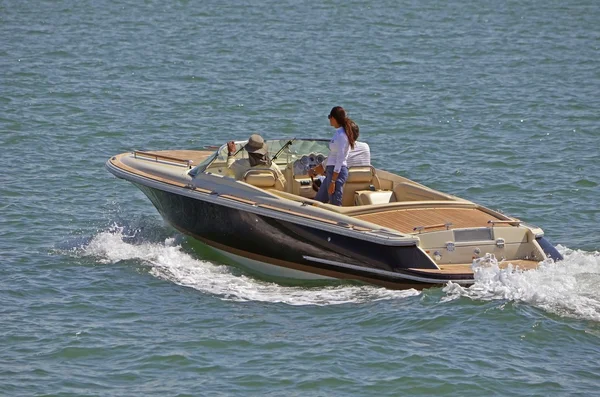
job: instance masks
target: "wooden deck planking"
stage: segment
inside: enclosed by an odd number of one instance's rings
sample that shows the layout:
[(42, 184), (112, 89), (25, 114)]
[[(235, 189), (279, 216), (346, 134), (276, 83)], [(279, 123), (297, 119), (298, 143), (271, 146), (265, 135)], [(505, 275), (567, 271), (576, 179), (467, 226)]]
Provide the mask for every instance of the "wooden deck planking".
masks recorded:
[[(450, 223), (452, 223), (452, 228), (489, 227), (488, 220), (500, 220), (496, 216), (486, 213), (481, 210), (473, 208), (443, 208), (418, 208), (394, 210), (360, 215), (354, 216), (358, 219), (373, 223), (405, 233), (414, 233), (413, 227)], [(429, 231), (444, 230), (444, 226), (425, 230)], [(497, 226), (511, 226), (507, 224), (495, 225)]]

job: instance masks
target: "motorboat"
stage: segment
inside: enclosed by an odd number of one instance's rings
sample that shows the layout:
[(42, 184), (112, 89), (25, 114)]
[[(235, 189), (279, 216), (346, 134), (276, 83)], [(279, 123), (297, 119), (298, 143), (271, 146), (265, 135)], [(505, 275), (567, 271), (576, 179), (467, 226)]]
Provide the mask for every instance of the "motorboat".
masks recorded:
[[(354, 280), (396, 289), (421, 288), (443, 285), (450, 281), (464, 285), (472, 284), (478, 268), (474, 264), (479, 259), (493, 255), (501, 268), (509, 265), (524, 270), (536, 269), (543, 261), (563, 259), (558, 251), (545, 237), (542, 229), (474, 202), (432, 189), (408, 178), (368, 165), (350, 167), (341, 207), (314, 201), (315, 192), (308, 170), (324, 162), (329, 151), (327, 139), (293, 139), (265, 140), (273, 162), (285, 176), (285, 186), (277, 185), (277, 174), (269, 167), (252, 167), (240, 178), (232, 177), (227, 165), (228, 145), (194, 150), (133, 151), (112, 156), (106, 163), (106, 168), (113, 174), (134, 184), (149, 198), (163, 218), (177, 230), (196, 239), (252, 271), (280, 279), (333, 279)], [(235, 160), (249, 157), (243, 148), (247, 141), (236, 141)]]

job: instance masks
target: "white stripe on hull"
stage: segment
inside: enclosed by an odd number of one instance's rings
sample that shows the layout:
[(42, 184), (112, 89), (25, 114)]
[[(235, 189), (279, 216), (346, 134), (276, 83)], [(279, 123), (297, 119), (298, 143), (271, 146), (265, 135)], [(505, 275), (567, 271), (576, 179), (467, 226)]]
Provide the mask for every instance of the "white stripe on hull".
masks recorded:
[(321, 275), (283, 267), (274, 265), (240, 256), (207, 245), (207, 246), (223, 255), (242, 266), (262, 274), (274, 277), (302, 280), (333, 280), (334, 278)]

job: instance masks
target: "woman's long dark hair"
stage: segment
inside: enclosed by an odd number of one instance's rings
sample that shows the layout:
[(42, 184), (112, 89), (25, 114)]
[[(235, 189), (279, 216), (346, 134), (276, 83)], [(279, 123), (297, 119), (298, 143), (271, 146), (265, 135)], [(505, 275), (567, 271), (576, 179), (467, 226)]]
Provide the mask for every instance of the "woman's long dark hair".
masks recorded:
[[(348, 117), (345, 110), (340, 106), (334, 106), (331, 111), (330, 114), (337, 122), (340, 126), (344, 127), (345, 132), (349, 142), (351, 148), (354, 149), (356, 139), (358, 138), (358, 127), (355, 122)], [(354, 125), (357, 128), (353, 128)]]

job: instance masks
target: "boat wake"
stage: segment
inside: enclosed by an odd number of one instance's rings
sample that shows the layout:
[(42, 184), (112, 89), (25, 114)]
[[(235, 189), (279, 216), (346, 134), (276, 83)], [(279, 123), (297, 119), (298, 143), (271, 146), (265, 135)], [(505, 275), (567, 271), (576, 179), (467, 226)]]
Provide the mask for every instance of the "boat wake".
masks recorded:
[(588, 252), (577, 250), (572, 250), (562, 246), (557, 246), (565, 260), (556, 263), (552, 261), (544, 262), (537, 270), (523, 271), (511, 265), (505, 269), (500, 269), (496, 258), (489, 256), (474, 263), (475, 275), (475, 283), (468, 287), (463, 287), (455, 283), (449, 282), (442, 290), (447, 294), (444, 300), (448, 301), (463, 297), (479, 300), (494, 300), (498, 299), (526, 303), (557, 315), (596, 321), (600, 321), (600, 252)]
[(395, 291), (373, 286), (344, 285), (309, 287), (284, 286), (255, 279), (240, 272), (236, 268), (197, 258), (185, 251), (181, 244), (180, 237), (168, 237), (161, 241), (149, 241), (132, 234), (130, 228), (114, 225), (106, 231), (100, 232), (83, 245), (73, 250), (77, 256), (92, 257), (99, 263), (111, 264), (123, 261), (136, 261), (148, 267), (149, 273), (158, 278), (203, 292), (216, 295), (225, 300), (238, 301), (254, 301), (278, 303), (293, 305), (330, 305), (350, 303), (361, 303), (381, 300), (405, 298), (421, 294), (417, 290)]
[[(69, 253), (81, 257), (93, 258), (95, 262), (107, 265), (129, 260), (146, 267), (152, 276), (217, 296), (224, 300), (272, 302), (293, 305), (328, 305), (371, 302), (379, 300), (402, 299), (420, 294), (417, 290), (396, 291), (369, 285), (286, 286), (253, 278), (245, 274), (235, 267), (197, 258), (182, 247), (183, 236), (155, 232), (148, 234), (139, 228), (115, 225), (89, 238), (81, 239), (81, 246), (70, 249)], [(587, 252), (558, 246), (564, 260), (557, 263), (550, 261), (543, 263), (537, 270), (523, 271), (511, 265), (501, 270), (495, 257), (489, 256), (474, 263), (475, 269), (475, 283), (468, 287), (450, 282), (441, 290), (446, 294), (441, 300), (448, 302), (464, 297), (476, 300), (504, 300), (525, 303), (557, 315), (600, 322), (600, 252)]]

